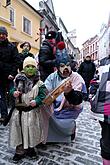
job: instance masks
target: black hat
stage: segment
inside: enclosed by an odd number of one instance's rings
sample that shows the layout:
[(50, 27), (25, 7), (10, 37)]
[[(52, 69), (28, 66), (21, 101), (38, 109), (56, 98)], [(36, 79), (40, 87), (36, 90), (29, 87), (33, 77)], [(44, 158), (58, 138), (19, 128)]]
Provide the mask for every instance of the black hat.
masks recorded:
[(26, 44), (30, 45), (29, 46), (29, 51), (31, 48), (31, 46), (29, 42), (25, 42), (21, 44), (20, 47), (21, 48), (23, 49), (23, 46)]
[(47, 34), (45, 36), (46, 39), (55, 39), (56, 37), (56, 32), (54, 31), (51, 31), (47, 32)]
[(1, 26), (0, 27), (0, 33), (8, 35), (7, 29), (5, 27)]

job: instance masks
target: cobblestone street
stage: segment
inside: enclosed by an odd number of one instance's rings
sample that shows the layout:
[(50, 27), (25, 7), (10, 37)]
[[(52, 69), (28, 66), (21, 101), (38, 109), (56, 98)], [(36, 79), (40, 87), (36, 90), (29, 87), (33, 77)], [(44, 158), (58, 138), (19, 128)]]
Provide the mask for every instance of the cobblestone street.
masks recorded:
[[(38, 156), (37, 160), (32, 160), (26, 159), (26, 158), (19, 162), (18, 165), (65, 165), (102, 165), (102, 162), (100, 154), (100, 142), (99, 144), (100, 136), (100, 128), (98, 123), (95, 119), (94, 121), (89, 114), (89, 108), (90, 110), (89, 103), (85, 101), (84, 105), (84, 109), (77, 120), (77, 128), (76, 137), (74, 141), (70, 144), (51, 144), (47, 145), (47, 148), (42, 149), (38, 149)], [(14, 151), (9, 149), (8, 146), (8, 127), (5, 127), (1, 125), (0, 128), (0, 165), (13, 165), (12, 156), (13, 158)]]

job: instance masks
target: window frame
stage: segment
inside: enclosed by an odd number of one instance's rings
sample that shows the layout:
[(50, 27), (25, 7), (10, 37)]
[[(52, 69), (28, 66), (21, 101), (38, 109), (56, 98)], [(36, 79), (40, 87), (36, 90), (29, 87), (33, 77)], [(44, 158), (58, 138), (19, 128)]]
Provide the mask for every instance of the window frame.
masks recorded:
[[(15, 9), (11, 7), (10, 8), (9, 13), (10, 11), (9, 16), (9, 18), (12, 26), (15, 27), (15, 17), (16, 19), (15, 14)], [(11, 20), (11, 10), (12, 12), (12, 19), (14, 20)]]
[[(23, 16), (22, 19), (22, 32), (30, 36), (32, 36), (32, 21), (28, 18), (25, 16)], [(26, 25), (25, 24), (24, 20), (30, 21), (29, 22), (29, 26), (30, 26), (28, 30), (27, 28), (29, 27)], [(27, 27), (23, 27), (26, 26), (27, 26)], [(26, 30), (24, 29), (26, 28)]]

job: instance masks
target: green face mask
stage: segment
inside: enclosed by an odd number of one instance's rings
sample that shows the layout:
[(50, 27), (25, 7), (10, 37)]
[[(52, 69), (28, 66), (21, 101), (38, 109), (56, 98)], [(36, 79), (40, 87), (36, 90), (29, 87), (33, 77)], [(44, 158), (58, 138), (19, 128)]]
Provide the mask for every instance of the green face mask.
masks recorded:
[(31, 65), (27, 65), (24, 69), (25, 74), (28, 76), (34, 76), (35, 75), (37, 71), (36, 67)]
[(28, 53), (30, 51), (26, 48), (24, 49), (23, 49), (22, 53)]

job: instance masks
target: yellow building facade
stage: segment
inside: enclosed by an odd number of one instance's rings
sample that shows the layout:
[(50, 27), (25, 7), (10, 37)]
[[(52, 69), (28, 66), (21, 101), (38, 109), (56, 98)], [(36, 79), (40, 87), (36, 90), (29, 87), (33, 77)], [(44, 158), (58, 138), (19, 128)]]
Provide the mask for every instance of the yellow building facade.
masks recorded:
[(34, 55), (38, 53), (39, 52), (40, 44), (40, 37), (39, 33), (40, 23), (42, 19), (42, 16), (29, 4), (24, 0), (11, 0), (9, 5), (6, 4), (6, 0), (0, 0), (0, 26), (5, 26), (7, 29), (8, 33), (8, 37), (9, 41), (14, 42), (18, 44), (18, 48), (19, 52), (21, 52), (20, 48), (20, 44), (26, 41), (30, 42), (31, 46), (32, 47), (30, 52), (34, 54)]

